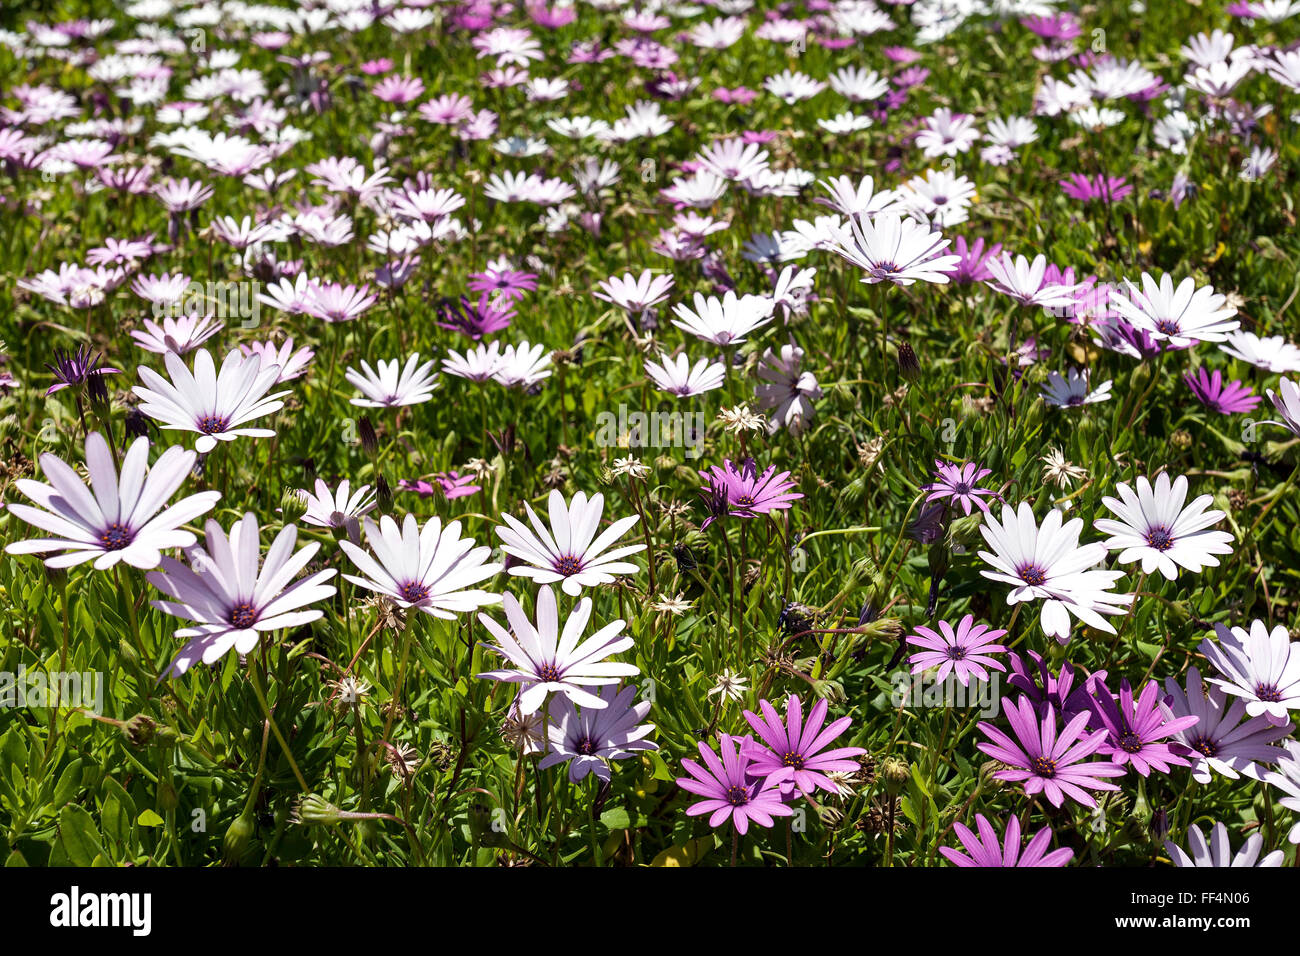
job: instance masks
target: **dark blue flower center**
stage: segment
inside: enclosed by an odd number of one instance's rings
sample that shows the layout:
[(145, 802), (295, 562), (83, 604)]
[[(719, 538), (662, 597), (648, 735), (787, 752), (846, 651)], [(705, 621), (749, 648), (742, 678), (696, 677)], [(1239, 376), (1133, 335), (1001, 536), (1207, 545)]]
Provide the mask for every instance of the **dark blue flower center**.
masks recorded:
[(572, 555), (566, 555), (557, 559), (554, 563), (554, 568), (557, 573), (567, 576), (579, 573), (582, 569), (582, 562), (580, 558)]
[(1267, 702), (1280, 702), (1282, 699), (1282, 693), (1276, 685), (1261, 682), (1255, 686), (1255, 695), (1260, 701)]
[(256, 609), (251, 604), (246, 602), (239, 603), (231, 610), (229, 618), (230, 623), (237, 628), (244, 629), (248, 628), (256, 621), (257, 617)]
[(208, 435), (225, 432), (229, 424), (228, 418), (217, 414), (204, 415), (196, 424), (200, 432)]
[(1174, 542), (1174, 537), (1170, 529), (1162, 525), (1157, 525), (1148, 529), (1145, 535), (1146, 542), (1151, 547), (1163, 552), (1171, 548)]
[(1143, 748), (1143, 743), (1140, 737), (1130, 729), (1120, 735), (1117, 742), (1120, 749), (1128, 753), (1133, 754), (1140, 752)]
[(130, 528), (121, 524), (113, 523), (100, 533), (100, 540), (105, 549), (111, 551), (122, 550), (130, 544), (133, 538), (133, 534)]
[(1035, 565), (1029, 565), (1021, 569), (1020, 575), (1027, 585), (1036, 587), (1044, 584), (1047, 578), (1047, 574), (1045, 570)]
[(429, 587), (419, 582), (409, 582), (399, 587), (399, 593), (402, 599), (412, 604), (417, 604), (428, 598), (429, 594)]
[(734, 807), (743, 806), (749, 802), (749, 794), (748, 789), (742, 786), (736, 785), (728, 788), (725, 794), (726, 801)]
[(805, 757), (801, 754), (793, 752), (786, 752), (783, 757), (782, 762), (782, 766), (798, 770), (802, 770), (805, 763)]
[(1056, 762), (1046, 757), (1040, 756), (1032, 759), (1031, 763), (1031, 767), (1035, 774), (1042, 777), (1051, 777), (1055, 776), (1057, 769)]

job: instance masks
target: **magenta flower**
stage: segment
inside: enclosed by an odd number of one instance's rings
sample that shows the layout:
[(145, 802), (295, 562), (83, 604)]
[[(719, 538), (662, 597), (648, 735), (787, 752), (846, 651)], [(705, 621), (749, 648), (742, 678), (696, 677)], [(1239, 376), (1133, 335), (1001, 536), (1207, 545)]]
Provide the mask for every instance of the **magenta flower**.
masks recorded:
[(759, 477), (755, 460), (747, 458), (738, 471), (730, 460), (724, 460), (724, 467), (713, 466), (710, 471), (700, 473), (709, 483), (700, 490), (711, 513), (700, 528), (704, 531), (715, 519), (727, 514), (748, 518), (790, 508), (793, 500), (804, 498), (803, 494), (795, 491), (795, 482), (788, 481), (789, 471), (774, 476), (776, 466), (771, 466)]
[(956, 271), (950, 275), (951, 281), (957, 284), (968, 284), (992, 279), (993, 275), (987, 267), (988, 260), (998, 257), (1002, 250), (1002, 244), (996, 243), (986, 249), (984, 237), (977, 238), (970, 244), (964, 236), (956, 236), (953, 242), (952, 250), (959, 258)]
[(473, 291), (501, 298), (507, 303), (522, 299), (525, 291), (535, 291), (537, 284), (537, 274), (507, 269), (489, 268), (469, 276), (468, 288)]
[(1006, 630), (994, 630), (985, 624), (975, 624), (973, 615), (967, 614), (959, 623), (955, 631), (947, 621), (939, 621), (939, 632), (924, 626), (915, 627), (917, 633), (906, 637), (906, 643), (926, 649), (910, 656), (909, 660), (914, 674), (936, 666), (940, 667), (935, 681), (943, 682), (951, 671), (963, 686), (969, 686), (970, 676), (985, 682), (989, 676), (985, 667), (1005, 672), (1005, 666), (988, 655), (1006, 651), (1006, 646), (992, 643), (1006, 634)]
[(1210, 410), (1220, 414), (1231, 414), (1253, 411), (1263, 399), (1256, 395), (1251, 388), (1239, 380), (1225, 381), (1221, 372), (1217, 369), (1210, 373), (1203, 367), (1199, 367), (1194, 376), (1190, 373), (1184, 376), (1184, 380), (1197, 399)]
[(725, 104), (746, 105), (752, 102), (759, 95), (755, 91), (742, 86), (732, 89), (719, 87), (712, 92), (713, 98)]
[(476, 304), (466, 297), (455, 300), (445, 300), (437, 305), (435, 322), (442, 328), (459, 332), (476, 341), (508, 328), (516, 312), (506, 300), (494, 301), (488, 293), (483, 293)]
[(1108, 736), (1100, 752), (1110, 756), (1115, 765), (1130, 765), (1142, 776), (1148, 776), (1151, 768), (1167, 774), (1172, 766), (1190, 766), (1190, 761), (1183, 756), (1190, 751), (1180, 742), (1166, 743), (1163, 739), (1177, 734), (1198, 723), (1199, 719), (1195, 714), (1176, 718), (1166, 703), (1158, 698), (1159, 688), (1155, 681), (1147, 682), (1135, 701), (1129, 681), (1121, 680), (1119, 697), (1115, 697), (1103, 682), (1096, 680), (1088, 682), (1092, 693), (1090, 700), (1096, 726), (1104, 727)]
[(1020, 20), (1021, 25), (1043, 39), (1059, 42), (1073, 40), (1081, 34), (1082, 28), (1077, 18), (1071, 13), (1060, 13), (1049, 16), (1043, 15), (1025, 17)]
[(682, 765), (689, 776), (678, 778), (675, 782), (684, 790), (705, 798), (686, 809), (688, 817), (710, 813), (709, 826), (716, 828), (730, 819), (739, 835), (745, 835), (751, 820), (764, 827), (772, 827), (775, 816), (793, 816), (793, 809), (782, 802), (780, 784), (792, 772), (787, 770), (760, 777), (751, 774), (752, 759), (741, 741), (727, 734), (719, 734), (721, 760), (702, 740), (697, 745), (705, 767), (690, 759), (682, 759)]
[(434, 478), (446, 499), (453, 499), (472, 495), (482, 490), (481, 486), (473, 484), (474, 476), (470, 475), (461, 475), (455, 471), (434, 474)]
[(840, 789), (825, 775), (831, 772), (853, 772), (859, 768), (852, 758), (868, 752), (858, 746), (822, 750), (849, 727), (851, 720), (847, 716), (837, 719), (823, 729), (828, 707), (826, 699), (816, 701), (804, 724), (801, 701), (795, 694), (787, 699), (786, 722), (782, 722), (775, 708), (766, 699), (759, 702), (762, 718), (750, 711), (744, 711), (745, 719), (762, 740), (763, 745), (746, 738), (742, 745), (752, 760), (751, 775), (780, 775), (780, 790), (788, 795), (796, 789), (805, 796), (811, 796), (818, 788), (837, 795)]
[(1097, 671), (1090, 679), (1084, 671), (1085, 680), (1074, 686), (1075, 666), (1067, 661), (1063, 662), (1057, 676), (1051, 673), (1044, 658), (1032, 649), (1026, 652), (1036, 666), (1041, 683), (1031, 674), (1028, 666), (1018, 653), (1012, 652), (1009, 657), (1011, 668), (1008, 683), (1026, 694), (1041, 715), (1052, 709), (1063, 719), (1067, 720), (1080, 713), (1091, 711), (1089, 688), (1092, 679), (1104, 681), (1107, 671)]
[(1023, 782), (1026, 794), (1030, 797), (1042, 792), (1054, 807), (1060, 807), (1067, 797), (1087, 807), (1096, 807), (1096, 800), (1087, 790), (1117, 791), (1119, 786), (1096, 778), (1125, 775), (1124, 768), (1105, 761), (1080, 762), (1098, 751), (1106, 743), (1107, 731), (1101, 730), (1088, 734), (1084, 731), (1092, 713), (1086, 712), (1075, 715), (1058, 735), (1056, 713), (1050, 709), (1040, 722), (1029, 699), (1023, 696), (1006, 711), (1016, 740), (986, 721), (980, 722), (977, 728), (992, 741), (978, 744), (978, 749), (1010, 767), (993, 773), (997, 779), (1013, 782)]
[(1052, 838), (1051, 828), (1044, 827), (1021, 849), (1021, 826), (1018, 818), (1013, 816), (1008, 822), (1004, 841), (1000, 841), (990, 821), (981, 814), (976, 814), (978, 836), (961, 823), (954, 823), (954, 829), (967, 854), (948, 847), (940, 847), (939, 852), (957, 867), (1062, 867), (1073, 857), (1074, 851), (1069, 848), (1060, 848), (1051, 852), (1046, 852)]
[(1091, 177), (1075, 173), (1058, 182), (1066, 195), (1078, 201), (1087, 202), (1102, 200), (1106, 202), (1117, 202), (1125, 198), (1133, 192), (1133, 187), (1122, 177), (1103, 176), (1099, 175)]
[(987, 475), (991, 474), (991, 470), (970, 462), (960, 465), (950, 464), (935, 460), (935, 482), (924, 487), (920, 490), (931, 492), (927, 498), (926, 502), (947, 498), (961, 504), (965, 515), (970, 515), (972, 503), (985, 513), (989, 510), (987, 504), (982, 500), (983, 496), (1001, 497), (993, 490), (978, 487), (978, 482)]

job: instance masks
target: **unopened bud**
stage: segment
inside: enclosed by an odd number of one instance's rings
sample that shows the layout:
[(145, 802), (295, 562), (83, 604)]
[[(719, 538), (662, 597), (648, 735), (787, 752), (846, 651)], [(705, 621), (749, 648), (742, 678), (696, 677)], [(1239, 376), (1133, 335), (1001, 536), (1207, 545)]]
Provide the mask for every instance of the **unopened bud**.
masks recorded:
[(922, 369), (918, 358), (910, 342), (904, 341), (898, 347), (898, 367), (900, 375), (909, 382), (914, 382), (920, 377)]
[(301, 490), (289, 488), (284, 491), (281, 498), (281, 513), (286, 524), (294, 523), (303, 517), (307, 509), (306, 500)]
[(896, 757), (887, 757), (880, 764), (879, 775), (889, 796), (897, 796), (911, 779), (911, 768), (908, 762)]
[(375, 431), (373, 424), (368, 416), (363, 415), (358, 418), (358, 437), (363, 449), (367, 455), (372, 457), (378, 452), (378, 437)]

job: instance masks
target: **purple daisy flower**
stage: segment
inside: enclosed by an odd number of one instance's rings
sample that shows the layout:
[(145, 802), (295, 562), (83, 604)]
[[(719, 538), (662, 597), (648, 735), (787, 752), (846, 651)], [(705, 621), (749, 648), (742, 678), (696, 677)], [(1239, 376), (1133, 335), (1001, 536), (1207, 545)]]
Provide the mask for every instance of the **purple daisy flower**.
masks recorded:
[(849, 727), (851, 719), (845, 715), (823, 728), (828, 709), (828, 701), (819, 698), (804, 723), (801, 700), (794, 694), (787, 699), (786, 722), (782, 722), (776, 709), (766, 700), (759, 701), (762, 718), (748, 710), (744, 711), (745, 719), (762, 740), (762, 744), (746, 739), (748, 755), (752, 759), (751, 774), (769, 776), (777, 773), (781, 779), (779, 785), (782, 792), (788, 795), (796, 789), (805, 796), (811, 796), (818, 788), (838, 795), (839, 789), (825, 774), (833, 772), (853, 772), (859, 768), (852, 758), (868, 752), (858, 746), (822, 750)]
[(1004, 840), (1000, 840), (990, 821), (981, 814), (976, 814), (978, 836), (961, 823), (954, 823), (954, 830), (967, 853), (948, 847), (940, 847), (939, 852), (957, 867), (1062, 867), (1073, 857), (1074, 851), (1068, 847), (1046, 852), (1053, 838), (1050, 828), (1044, 827), (1021, 849), (1021, 826), (1018, 818), (1013, 816), (1008, 821)]
[(48, 388), (46, 394), (49, 395), (65, 388), (83, 385), (93, 385), (102, 382), (102, 375), (120, 373), (120, 369), (102, 366), (100, 353), (92, 353), (88, 347), (80, 346), (74, 353), (58, 347), (54, 351), (54, 362), (45, 366), (55, 375), (55, 383)]
[(1117, 791), (1119, 786), (1097, 778), (1124, 775), (1125, 769), (1107, 761), (1084, 761), (1106, 743), (1107, 731), (1085, 732), (1091, 712), (1075, 714), (1058, 734), (1056, 713), (1050, 709), (1040, 721), (1029, 698), (1022, 697), (1005, 711), (1015, 736), (1015, 740), (985, 720), (977, 728), (992, 741), (978, 744), (978, 749), (1009, 767), (994, 773), (996, 779), (1023, 783), (1026, 794), (1030, 797), (1042, 792), (1052, 805), (1059, 808), (1067, 797), (1087, 807), (1096, 807), (1096, 802), (1089, 790)]
[(1076, 173), (1058, 182), (1066, 196), (1081, 202), (1104, 201), (1108, 203), (1121, 201), (1133, 192), (1133, 187), (1122, 177), (1096, 175), (1091, 177)]
[(1078, 686), (1074, 686), (1075, 666), (1068, 661), (1063, 662), (1057, 675), (1052, 674), (1045, 659), (1035, 651), (1030, 650), (1026, 652), (1036, 666), (1041, 683), (1033, 675), (1023, 658), (1013, 651), (1009, 656), (1011, 667), (1008, 683), (1026, 694), (1041, 715), (1052, 709), (1063, 719), (1067, 720), (1082, 712), (1091, 712), (1089, 685), (1092, 680), (1104, 681), (1107, 671), (1099, 671), (1090, 677), (1084, 672), (1084, 679)]
[(994, 491), (978, 487), (978, 482), (984, 477), (991, 474), (991, 470), (970, 462), (960, 465), (946, 463), (936, 460), (935, 465), (935, 482), (924, 487), (920, 490), (931, 492), (926, 501), (949, 498), (961, 504), (965, 515), (970, 515), (972, 503), (985, 513), (989, 512), (987, 504), (982, 500), (982, 496), (1000, 497)]
[(988, 261), (1000, 255), (1002, 248), (1001, 243), (996, 243), (986, 249), (984, 237), (980, 237), (969, 243), (964, 236), (956, 236), (951, 251), (960, 257), (956, 272), (950, 274), (951, 281), (957, 284), (968, 284), (985, 281), (993, 277), (987, 266)]
[(1285, 756), (1285, 752), (1274, 744), (1291, 736), (1295, 726), (1290, 723), (1275, 725), (1265, 716), (1247, 717), (1247, 700), (1231, 695), (1219, 686), (1206, 687), (1197, 667), (1190, 667), (1187, 672), (1185, 689), (1172, 677), (1166, 679), (1165, 688), (1170, 698), (1172, 713), (1180, 716), (1195, 715), (1200, 719), (1194, 728), (1179, 732), (1178, 737), (1191, 751), (1192, 778), (1200, 783), (1209, 783), (1216, 773), (1234, 780), (1243, 775), (1261, 780), (1264, 769), (1259, 765), (1275, 763)]
[(697, 745), (705, 767), (690, 759), (682, 759), (682, 766), (690, 776), (678, 778), (676, 782), (684, 790), (705, 798), (686, 809), (688, 817), (710, 813), (709, 825), (716, 828), (730, 819), (740, 835), (745, 835), (751, 820), (764, 827), (772, 827), (775, 816), (793, 816), (793, 809), (782, 802), (780, 783), (793, 771), (783, 770), (764, 777), (754, 777), (751, 772), (752, 759), (744, 746), (744, 742), (726, 734), (719, 734), (721, 760), (702, 740)]
[(1109, 754), (1115, 765), (1130, 765), (1142, 776), (1148, 776), (1151, 768), (1167, 774), (1172, 766), (1189, 766), (1188, 748), (1177, 742), (1164, 742), (1164, 738), (1178, 734), (1197, 723), (1199, 718), (1193, 715), (1176, 718), (1165, 701), (1159, 699), (1159, 688), (1155, 681), (1148, 682), (1135, 700), (1129, 681), (1122, 679), (1118, 698), (1099, 680), (1089, 681), (1092, 693), (1090, 700), (1096, 726), (1103, 727), (1109, 735), (1100, 752)]
[(987, 681), (989, 677), (985, 667), (1005, 672), (1005, 666), (988, 655), (1006, 651), (1006, 646), (992, 643), (1006, 634), (1006, 630), (994, 630), (985, 624), (974, 624), (974, 615), (966, 614), (955, 629), (946, 621), (939, 621), (939, 632), (924, 626), (916, 626), (916, 633), (907, 637), (905, 642), (925, 649), (910, 656), (909, 660), (914, 674), (936, 666), (940, 667), (935, 681), (942, 683), (952, 671), (963, 686), (968, 686), (971, 675), (981, 681)]
[(487, 293), (483, 293), (476, 304), (467, 297), (445, 300), (436, 306), (435, 322), (442, 328), (461, 333), (476, 341), (508, 328), (516, 313), (507, 300), (496, 301)]
[(489, 267), (483, 271), (469, 275), (468, 288), (472, 291), (486, 294), (503, 300), (508, 303), (522, 299), (525, 292), (536, 290), (538, 278), (536, 274), (504, 268)]
[(1201, 367), (1196, 370), (1196, 375), (1188, 374), (1184, 376), (1184, 381), (1199, 401), (1209, 409), (1220, 414), (1232, 414), (1253, 411), (1263, 399), (1256, 395), (1251, 388), (1239, 380), (1225, 381), (1220, 370), (1208, 372), (1205, 367)]
[(774, 476), (776, 466), (771, 466), (759, 477), (754, 459), (747, 458), (738, 471), (730, 460), (724, 460), (724, 467), (713, 466), (710, 471), (700, 473), (709, 483), (700, 491), (710, 505), (711, 513), (701, 527), (702, 531), (723, 513), (748, 518), (790, 508), (793, 500), (804, 498), (803, 494), (795, 491), (796, 483), (787, 480), (790, 472), (784, 472)]

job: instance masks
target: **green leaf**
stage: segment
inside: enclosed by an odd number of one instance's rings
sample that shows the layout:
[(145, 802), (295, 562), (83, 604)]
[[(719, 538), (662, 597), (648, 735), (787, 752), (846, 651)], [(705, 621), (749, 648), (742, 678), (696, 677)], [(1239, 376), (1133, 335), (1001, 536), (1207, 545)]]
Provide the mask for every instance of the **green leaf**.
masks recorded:
[(156, 827), (164, 825), (164, 820), (155, 812), (151, 809), (145, 809), (139, 816), (137, 821), (141, 826), (148, 827)]
[(96, 857), (102, 854), (102, 844), (93, 819), (85, 809), (74, 803), (64, 807), (58, 818), (59, 842), (71, 865), (86, 867), (92, 865)]
[(81, 787), (83, 760), (79, 758), (72, 761), (65, 769), (61, 775), (54, 791), (53, 800), (54, 807), (61, 807), (72, 802), (76, 797)]

